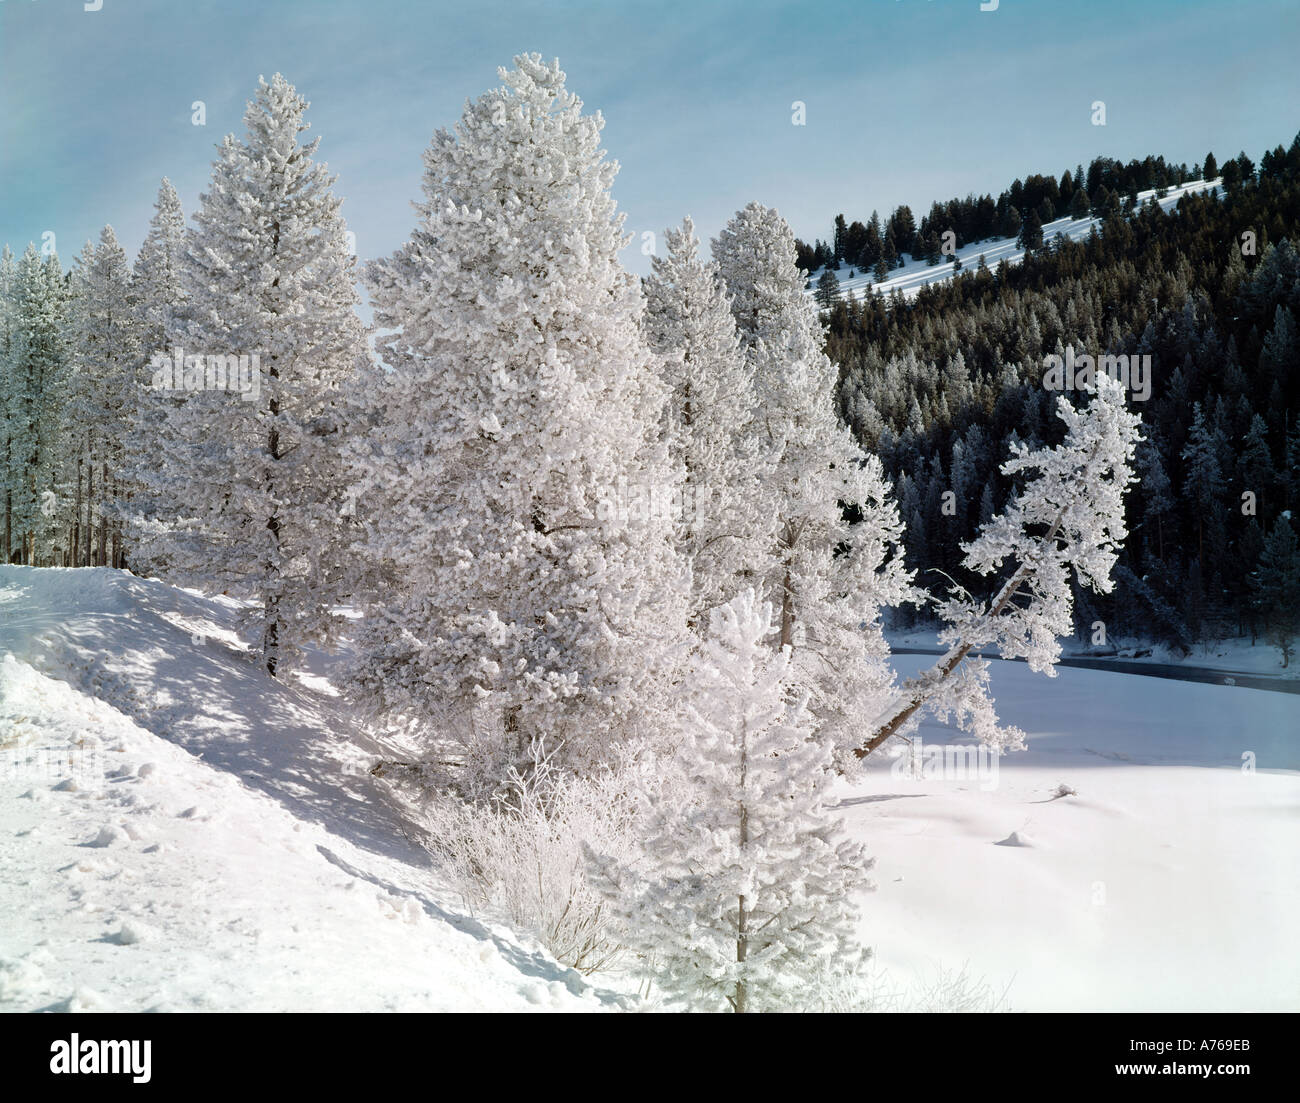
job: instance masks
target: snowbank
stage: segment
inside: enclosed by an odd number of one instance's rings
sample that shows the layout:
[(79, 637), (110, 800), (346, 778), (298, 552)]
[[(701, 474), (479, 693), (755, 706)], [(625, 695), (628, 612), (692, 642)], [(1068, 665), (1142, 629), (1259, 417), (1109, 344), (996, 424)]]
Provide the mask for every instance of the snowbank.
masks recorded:
[(435, 882), (415, 826), (403, 819), (365, 768), (387, 750), (367, 736), (329, 693), (272, 681), (238, 642), (228, 622), (232, 605), (110, 570), (38, 570), (9, 566), (0, 568), (0, 1010), (597, 1010), (619, 1001), (553, 960), (532, 941), (469, 915)]

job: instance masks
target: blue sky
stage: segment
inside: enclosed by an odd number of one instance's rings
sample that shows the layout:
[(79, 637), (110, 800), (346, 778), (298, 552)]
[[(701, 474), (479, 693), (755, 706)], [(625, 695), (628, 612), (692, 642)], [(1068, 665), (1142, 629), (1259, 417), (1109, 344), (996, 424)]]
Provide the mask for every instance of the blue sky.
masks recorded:
[[(1300, 4), (1289, 0), (1000, 0), (997, 11), (981, 12), (979, 0), (692, 0), (512, 0), (427, 0), (103, 0), (99, 11), (84, 11), (83, 0), (0, 0), (0, 238), (18, 249), (52, 229), (64, 264), (108, 222), (132, 252), (144, 236), (159, 178), (170, 175), (189, 215), (205, 187), (215, 142), (241, 127), (242, 110), (260, 75), (282, 71), (312, 103), (309, 116), (364, 257), (386, 254), (404, 240), (413, 222), (422, 150), (437, 127), (453, 124), (466, 100), (497, 84), (496, 68), (526, 49), (561, 59), (572, 90), (606, 117), (605, 147), (622, 166), (614, 191), (631, 231), (660, 230), (689, 213), (706, 236), (752, 198), (778, 208), (803, 238), (827, 237), (835, 212), (862, 217), (908, 201), (920, 215), (934, 199), (999, 190), (1030, 171), (1058, 172), (1102, 154), (1125, 159), (1150, 152), (1189, 162), (1290, 143), (1300, 124)], [(629, 269), (645, 272), (647, 263), (635, 245), (623, 254)], [(1106, 102), (1107, 126), (1091, 125), (1091, 103)], [(190, 124), (194, 100), (206, 102), (207, 126)], [(806, 103), (806, 126), (790, 123), (794, 100)]]

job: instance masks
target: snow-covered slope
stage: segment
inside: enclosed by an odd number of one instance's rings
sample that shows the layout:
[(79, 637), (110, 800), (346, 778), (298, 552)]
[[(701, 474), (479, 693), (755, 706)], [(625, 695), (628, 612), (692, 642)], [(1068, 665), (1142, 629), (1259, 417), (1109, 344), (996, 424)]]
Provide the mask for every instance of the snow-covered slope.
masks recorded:
[(471, 916), (434, 879), (416, 826), (394, 808), (366, 767), (393, 752), (362, 732), (318, 675), (287, 686), (270, 680), (242, 647), (227, 621), (233, 605), (109, 570), (55, 570), (0, 566), (0, 1010), (83, 1009), (136, 1010), (595, 1010), (618, 1002), (550, 958), (532, 941)]
[[(892, 271), (888, 279), (876, 285), (872, 274), (845, 262), (835, 273), (842, 294), (852, 290), (859, 298), (871, 287), (886, 296), (897, 290), (906, 297), (912, 297), (924, 286), (953, 278), (953, 264), (945, 258), (943, 263), (931, 266), (924, 260), (905, 254), (906, 264)], [(964, 272), (975, 269), (982, 254), (989, 269), (995, 269), (1003, 259), (1012, 264), (1019, 263), (1025, 254), (1014, 238), (1000, 238), (967, 245), (956, 251)], [(1090, 217), (1072, 219), (1066, 216), (1043, 225), (1044, 242), (1050, 242), (1060, 234), (1071, 240), (1086, 238), (1095, 226), (1100, 228), (1101, 219)], [(1219, 195), (1222, 186), (1216, 181), (1196, 180), (1168, 189), (1164, 199), (1155, 200), (1155, 190), (1138, 192), (1140, 203), (1155, 201), (1166, 211), (1174, 207), (1182, 197), (1214, 188)], [(824, 270), (819, 268), (810, 275), (811, 287), (807, 293), (814, 295), (817, 281)]]

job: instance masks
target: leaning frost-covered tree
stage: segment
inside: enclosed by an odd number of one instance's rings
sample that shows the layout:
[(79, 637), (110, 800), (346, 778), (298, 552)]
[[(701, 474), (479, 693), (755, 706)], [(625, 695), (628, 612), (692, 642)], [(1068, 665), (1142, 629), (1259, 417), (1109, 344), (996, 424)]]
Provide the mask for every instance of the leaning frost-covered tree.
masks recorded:
[[(356, 684), (372, 703), (392, 716), (445, 719), (440, 728), (483, 754), (484, 777), (499, 776), (541, 735), (576, 769), (601, 760), (605, 741), (657, 730), (672, 707), (671, 687), (686, 618), (686, 575), (674, 549), (668, 504), (679, 482), (658, 432), (666, 395), (639, 325), (642, 303), (637, 283), (619, 264), (623, 221), (609, 193), (617, 166), (603, 159), (600, 115), (584, 115), (557, 65), (527, 54), (501, 75), (505, 85), (468, 104), (454, 132), (438, 131), (424, 157), (424, 196), (410, 241), (391, 257), (367, 267), (378, 327), (395, 331), (378, 343), (388, 371), (375, 374), (375, 427), (356, 451), (354, 485), (373, 569), (388, 572), (396, 586), (368, 611), (359, 643)], [(491, 723), (481, 742), (464, 711), (475, 703)]]
[(1069, 574), (1096, 590), (1108, 592), (1115, 548), (1124, 535), (1123, 506), (1139, 419), (1125, 408), (1122, 390), (1106, 377), (1085, 412), (1061, 404), (1070, 435), (1062, 447), (1017, 453), (1004, 472), (1039, 471), (1039, 476), (1002, 516), (994, 517), (968, 551), (966, 566), (982, 574), (994, 574), (1008, 556), (1017, 563), (1012, 576), (988, 608), (979, 608), (960, 594), (939, 606), (950, 650), (933, 669), (896, 687), (879, 619), (881, 608), (917, 598), (898, 556), (901, 527), (877, 460), (862, 453), (833, 413), (834, 367), (822, 351), (821, 331), (793, 260), (793, 236), (777, 213), (752, 203), (735, 217), (713, 244), (739, 328), (755, 359), (761, 423), (779, 457), (764, 484), (772, 489), (780, 525), (767, 580), (767, 593), (780, 610), (780, 643), (792, 645), (799, 679), (812, 690), (814, 710), (839, 749), (862, 757), (908, 729), (925, 706), (948, 717), (992, 747), (1007, 749), (1021, 744), (1019, 731), (999, 728), (988, 691), (988, 670), (982, 660), (967, 659), (973, 649), (993, 644), (1050, 675), (1059, 650), (1055, 637), (1071, 632)]
[(183, 366), (158, 353), (152, 365), (154, 397), (167, 409), (159, 465), (174, 481), (172, 499), (186, 514), (175, 517), (165, 554), (171, 575), (204, 588), (230, 591), (252, 601), (244, 619), (269, 674), (294, 659), (303, 642), (328, 635), (339, 592), (343, 498), (340, 400), (363, 346), (364, 330), (356, 313), (355, 264), (327, 167), (313, 160), (320, 139), (301, 143), (307, 102), (278, 74), (261, 83), (245, 114), (246, 138), (225, 137), (187, 239), (182, 276), (187, 302), (167, 345), (185, 349)]
[(795, 671), (812, 693), (812, 708), (827, 735), (842, 753), (859, 744), (863, 715), (875, 715), (894, 684), (882, 624), (882, 609), (913, 598), (911, 579), (901, 560), (902, 525), (878, 459), (863, 452), (837, 414), (834, 396), (837, 370), (823, 350), (824, 339), (814, 304), (804, 294), (805, 279), (796, 265), (793, 233), (776, 211), (751, 203), (731, 220), (712, 246), (732, 301), (732, 312), (754, 366), (758, 417), (754, 424), (771, 462), (760, 478), (778, 525), (766, 557), (764, 594), (778, 610), (778, 647), (792, 646)]
[(826, 810), (828, 791), (834, 780), (832, 743), (814, 734), (815, 722), (792, 679), (789, 649), (773, 649), (772, 607), (747, 590), (712, 612), (711, 625), (686, 685), (686, 720), (670, 768), (678, 784), (668, 783), (646, 826), (641, 856), (631, 863), (585, 850), (592, 882), (605, 895), (629, 945), (670, 999), (700, 1010), (767, 1011), (795, 1010), (816, 1005), (816, 984), (839, 972), (851, 972), (860, 957), (854, 938), (854, 893), (870, 886), (865, 876), (872, 864), (859, 845), (840, 839), (841, 823)]
[(752, 369), (742, 348), (716, 264), (701, 258), (692, 220), (688, 216), (680, 228), (666, 231), (667, 256), (651, 258), (653, 274), (645, 280), (645, 331), (652, 348), (662, 356), (669, 395), (664, 422), (671, 456), (684, 470), (677, 533), (678, 548), (692, 569), (691, 621), (702, 629), (707, 627), (708, 610), (729, 600), (742, 588), (754, 585), (762, 571), (774, 519), (758, 489), (764, 460), (759, 436), (752, 430), (756, 415)]
[(1131, 465), (1139, 439), (1140, 418), (1126, 408), (1124, 388), (1105, 375), (1097, 375), (1088, 403), (1078, 410), (1064, 397), (1058, 398), (1057, 413), (1067, 427), (1063, 444), (1032, 451), (1022, 444), (1013, 446), (1013, 456), (1001, 466), (1005, 476), (1023, 476), (1027, 482), (1004, 511), (984, 525), (976, 539), (965, 546), (964, 567), (987, 576), (1003, 570), (1009, 576), (987, 606), (958, 591), (938, 609), (947, 624), (939, 639), (949, 650), (932, 668), (904, 683), (897, 695), (866, 729), (872, 733), (857, 753), (863, 756), (914, 724), (922, 710), (930, 709), (942, 718), (950, 716), (985, 745), (1003, 750), (1023, 747), (1023, 732), (998, 725), (988, 690), (987, 660), (968, 658), (972, 650), (995, 647), (1003, 658), (1024, 658), (1035, 671), (1054, 677), (1060, 638), (1072, 632), (1071, 573), (1078, 584), (1102, 593), (1110, 593), (1117, 548), (1127, 534), (1123, 496), (1134, 479)]
[(121, 505), (130, 565), (134, 571), (162, 572), (167, 518), (176, 513), (185, 513), (184, 505), (176, 499), (173, 475), (157, 462), (169, 427), (167, 401), (174, 400), (178, 393), (154, 393), (151, 388), (153, 369), (148, 366), (155, 354), (170, 355), (169, 337), (177, 335), (185, 299), (181, 278), (185, 244), (185, 221), (179, 197), (170, 181), (164, 177), (158, 190), (154, 215), (134, 265), (133, 280), (139, 354), (134, 373), (135, 399), (127, 424), (128, 460), (123, 472), (127, 500)]
[(63, 411), (65, 450), (62, 501), (73, 504), (64, 521), (69, 530), (70, 565), (121, 566), (123, 550), (118, 508), (125, 497), (121, 473), (127, 459), (129, 426), (139, 397), (135, 382), (139, 343), (130, 264), (111, 226), (104, 227), (97, 247), (87, 243), (73, 270), (69, 360)]

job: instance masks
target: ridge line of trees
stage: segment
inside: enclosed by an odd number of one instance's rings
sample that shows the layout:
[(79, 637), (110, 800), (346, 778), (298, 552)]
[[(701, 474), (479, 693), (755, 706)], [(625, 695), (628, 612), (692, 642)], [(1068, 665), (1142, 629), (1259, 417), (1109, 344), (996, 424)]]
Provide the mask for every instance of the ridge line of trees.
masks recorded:
[[(942, 260), (943, 233), (950, 230), (955, 236), (955, 248), (991, 239), (1019, 238), (1028, 222), (1041, 226), (1067, 215), (1075, 220), (1090, 215), (1101, 219), (1135, 202), (1139, 192), (1154, 190), (1161, 199), (1169, 189), (1198, 179), (1213, 180), (1222, 174), (1223, 186), (1230, 189), (1255, 176), (1257, 167), (1244, 151), (1220, 166), (1212, 152), (1190, 168), (1184, 163), (1170, 164), (1160, 155), (1124, 163), (1109, 157), (1096, 157), (1085, 170), (1081, 164), (1056, 176), (1035, 174), (1014, 181), (995, 198), (990, 193), (934, 202), (919, 221), (909, 205), (902, 204), (883, 218), (874, 210), (868, 220), (847, 221), (844, 214), (836, 214), (829, 238), (808, 244), (796, 238), (797, 265), (810, 275), (820, 269), (837, 270), (843, 265), (874, 274), (878, 283), (903, 264), (904, 254), (936, 264)], [(1293, 155), (1280, 145), (1264, 154), (1257, 171), (1269, 175)], [(1030, 248), (1041, 247), (1041, 237), (1030, 231)]]

